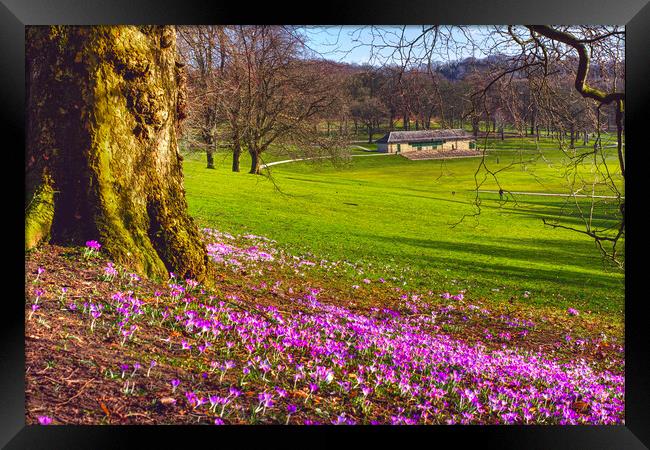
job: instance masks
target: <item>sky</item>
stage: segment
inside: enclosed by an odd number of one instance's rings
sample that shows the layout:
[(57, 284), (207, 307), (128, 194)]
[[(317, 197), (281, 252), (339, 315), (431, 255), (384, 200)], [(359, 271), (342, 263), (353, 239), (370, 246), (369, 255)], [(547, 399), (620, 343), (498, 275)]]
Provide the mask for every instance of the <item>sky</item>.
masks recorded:
[[(402, 36), (409, 41), (421, 35), (423, 26), (384, 26), (380, 27), (356, 26), (309, 26), (301, 29), (307, 37), (309, 48), (324, 58), (336, 61), (359, 64), (375, 64), (391, 55), (394, 51), (385, 46), (397, 43)], [(487, 55), (477, 46), (472, 44), (457, 27), (445, 27), (445, 31), (448, 36), (453, 37), (455, 45), (443, 45), (439, 43), (433, 56), (434, 60), (444, 62), (462, 59), (472, 56), (479, 58)], [(470, 31), (474, 41), (479, 42), (485, 35), (484, 28), (472, 27)], [(433, 35), (429, 34), (428, 39)]]

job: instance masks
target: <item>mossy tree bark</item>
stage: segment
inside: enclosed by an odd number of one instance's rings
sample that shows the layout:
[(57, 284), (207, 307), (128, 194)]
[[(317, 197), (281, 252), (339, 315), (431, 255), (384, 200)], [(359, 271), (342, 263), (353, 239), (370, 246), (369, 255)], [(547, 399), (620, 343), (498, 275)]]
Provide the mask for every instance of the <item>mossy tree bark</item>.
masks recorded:
[(27, 117), (26, 162), (26, 225), (25, 248), (29, 249), (46, 240), (56, 243), (83, 244), (86, 240), (97, 239), (115, 261), (153, 277), (165, 278), (168, 271), (204, 280), (207, 269), (207, 255), (196, 225), (188, 215), (183, 184), (182, 159), (177, 146), (177, 125), (183, 115), (184, 91), (180, 86), (185, 78), (180, 65), (176, 63), (176, 36), (174, 27), (147, 26), (143, 27), (127, 26), (66, 27), (26, 27)]

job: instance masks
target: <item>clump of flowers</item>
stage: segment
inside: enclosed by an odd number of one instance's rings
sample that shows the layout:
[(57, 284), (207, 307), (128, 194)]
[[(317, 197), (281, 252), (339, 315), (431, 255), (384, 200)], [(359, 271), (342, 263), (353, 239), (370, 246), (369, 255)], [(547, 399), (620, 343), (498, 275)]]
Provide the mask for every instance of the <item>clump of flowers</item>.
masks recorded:
[(104, 269), (104, 277), (105, 281), (113, 281), (114, 278), (118, 275), (118, 271), (117, 270), (111, 262), (107, 262), (107, 264)]
[(38, 416), (38, 423), (41, 425), (49, 425), (52, 423), (53, 419), (48, 416)]
[(270, 408), (274, 406), (273, 395), (267, 392), (263, 392), (258, 395), (259, 404), (255, 411), (256, 413), (262, 411), (263, 416), (265, 413), (267, 408)]
[(102, 304), (96, 304), (90, 303), (89, 308), (90, 314), (92, 318), (91, 325), (90, 330), (91, 328), (91, 332), (94, 331), (94, 327), (97, 319), (102, 315), (102, 310), (104, 309), (104, 305)]
[(101, 245), (98, 241), (94, 240), (90, 240), (85, 243), (84, 257), (87, 258), (96, 256), (99, 252)]
[(568, 307), (567, 312), (570, 316), (578, 316), (579, 314), (578, 310), (577, 310), (573, 308), (569, 308)]

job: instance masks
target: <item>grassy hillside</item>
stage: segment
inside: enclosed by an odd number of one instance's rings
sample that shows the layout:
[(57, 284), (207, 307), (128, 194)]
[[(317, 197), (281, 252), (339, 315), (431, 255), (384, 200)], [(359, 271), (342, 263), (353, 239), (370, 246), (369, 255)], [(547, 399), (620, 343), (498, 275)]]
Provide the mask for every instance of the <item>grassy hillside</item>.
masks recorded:
[[(272, 179), (229, 171), (230, 157), (224, 153), (216, 170), (205, 169), (201, 156), (188, 157), (185, 162), (186, 186), (190, 212), (200, 224), (235, 233), (252, 233), (268, 236), (293, 252), (310, 252), (320, 258), (362, 262), (379, 276), (394, 276), (409, 286), (434, 290), (467, 289), (468, 295), (500, 301), (525, 296), (527, 302), (541, 306), (574, 307), (622, 316), (624, 274), (605, 265), (592, 240), (577, 233), (544, 226), (541, 219), (562, 216), (565, 224), (579, 224), (574, 200), (560, 197), (506, 196), (510, 201), (501, 202), (497, 194), (481, 193), (481, 215), (475, 216), (475, 173), (479, 162), (477, 158), (442, 161), (409, 161), (398, 156), (355, 157), (345, 164), (297, 162), (272, 167)], [(518, 192), (567, 192), (568, 181), (561, 171), (565, 157), (561, 152), (545, 150), (541, 153), (532, 152), (493, 151), (485, 161), (491, 170), (505, 169), (498, 175), (503, 190)], [(602, 224), (612, 223), (612, 201), (599, 200), (593, 217)], [(577, 173), (590, 181), (593, 177), (593, 166), (587, 161)], [(480, 190), (495, 190), (499, 187), (489, 178)]]

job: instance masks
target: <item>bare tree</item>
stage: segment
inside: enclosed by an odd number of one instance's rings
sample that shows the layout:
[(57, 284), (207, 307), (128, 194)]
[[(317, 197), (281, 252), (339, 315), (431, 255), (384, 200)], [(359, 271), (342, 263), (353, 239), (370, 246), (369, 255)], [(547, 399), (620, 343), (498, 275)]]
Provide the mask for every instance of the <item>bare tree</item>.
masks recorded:
[(222, 84), (225, 70), (226, 58), (226, 48), (223, 41), (224, 29), (218, 26), (181, 26), (179, 30), (179, 53), (186, 63), (188, 76), (188, 119), (184, 123), (184, 136), (187, 143), (190, 147), (198, 147), (206, 149), (207, 168), (214, 169), (214, 156), (218, 143), (218, 127), (224, 120), (224, 115), (221, 110), (224, 91)]
[(273, 144), (301, 146), (306, 151), (324, 145), (323, 139), (317, 139), (314, 125), (320, 113), (333, 103), (332, 87), (319, 71), (317, 66), (301, 59), (304, 47), (295, 30), (276, 26), (239, 26), (236, 31), (232, 48), (233, 68), (240, 83), (238, 91), (239, 103), (237, 130), (251, 157), (250, 174), (260, 174), (261, 155)]

